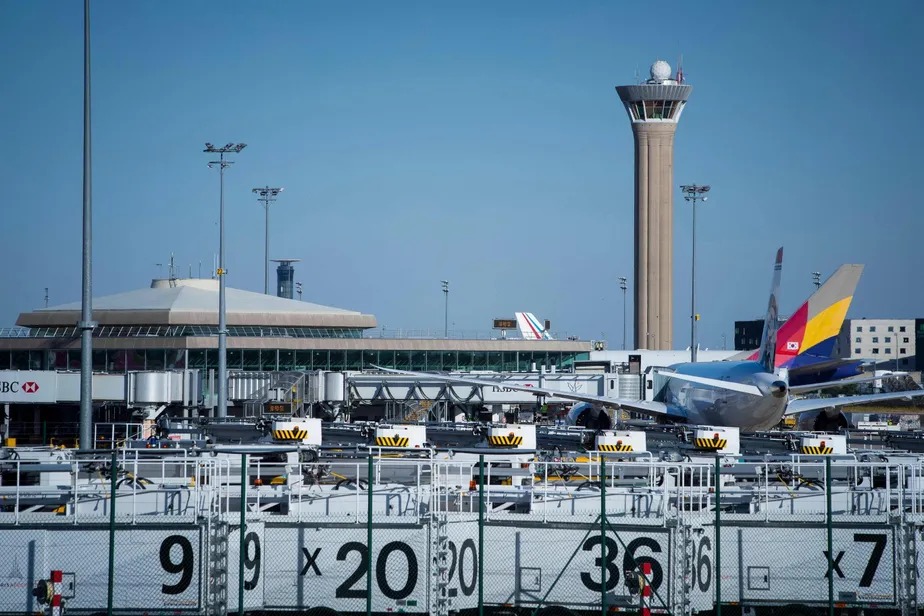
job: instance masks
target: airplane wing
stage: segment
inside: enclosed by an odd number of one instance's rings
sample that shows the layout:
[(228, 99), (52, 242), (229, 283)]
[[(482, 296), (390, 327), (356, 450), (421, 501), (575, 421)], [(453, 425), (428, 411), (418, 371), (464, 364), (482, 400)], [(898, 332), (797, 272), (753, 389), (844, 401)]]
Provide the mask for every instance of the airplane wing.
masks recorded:
[[(848, 406), (892, 400), (909, 401), (916, 397), (924, 396), (924, 389), (898, 392), (838, 397), (826, 398), (811, 398), (792, 400), (787, 405), (784, 415), (789, 416), (815, 410), (828, 410)], [(916, 407), (904, 408), (900, 407), (889, 407), (888, 414), (924, 414), (924, 408)]]
[(789, 388), (790, 392), (794, 394), (798, 394), (830, 388), (847, 386), (861, 383), (865, 383), (883, 379), (893, 375), (890, 373), (884, 375), (838, 380), (815, 384), (791, 386)]
[(551, 397), (590, 403), (618, 410), (626, 410), (645, 414), (654, 417), (664, 417), (683, 421), (686, 417), (681, 408), (673, 407), (661, 402), (625, 399), (547, 388), (517, 384), (501, 379), (465, 377), (425, 372), (415, 372), (371, 366), (376, 369), (391, 373), (443, 381), (449, 383), (456, 383), (487, 387), (495, 387)]

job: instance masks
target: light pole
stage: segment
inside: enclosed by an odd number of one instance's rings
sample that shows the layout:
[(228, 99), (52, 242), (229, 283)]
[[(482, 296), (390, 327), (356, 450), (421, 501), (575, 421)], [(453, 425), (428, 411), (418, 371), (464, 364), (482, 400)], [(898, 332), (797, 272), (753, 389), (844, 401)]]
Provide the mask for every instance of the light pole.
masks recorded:
[(262, 188), (253, 188), (252, 192), (259, 195), (257, 200), (262, 202), (265, 210), (265, 236), (264, 259), (264, 294), (268, 294), (269, 246), (269, 214), (270, 204), (275, 201), (278, 196), (284, 189), (280, 187), (274, 188), (267, 186)]
[(627, 281), (627, 277), (619, 277), (620, 284), (620, 288), (623, 293), (623, 342), (622, 346), (623, 350), (626, 350), (626, 303)]
[(700, 200), (704, 202), (708, 199), (704, 194), (712, 188), (708, 185), (694, 185), (681, 185), (685, 200), (692, 203), (693, 207), (692, 224), (691, 295), (691, 361), (696, 362), (697, 353), (696, 330), (696, 323), (698, 319), (696, 312), (695, 254), (696, 242), (696, 202)]
[(820, 286), (821, 285), (820, 280), (821, 273), (817, 271), (813, 271), (812, 273), (813, 283), (816, 289), (817, 290)]
[(219, 257), (217, 272), (219, 283), (218, 368), (218, 401), (217, 416), (223, 418), (227, 416), (227, 369), (226, 342), (227, 332), (226, 321), (225, 280), (226, 271), (224, 265), (224, 211), (223, 188), (223, 173), (225, 168), (229, 166), (234, 162), (225, 160), (225, 155), (231, 153), (238, 153), (247, 145), (243, 143), (229, 143), (224, 146), (217, 147), (207, 142), (203, 151), (207, 153), (219, 153), (219, 160), (209, 162), (209, 168), (219, 167), (220, 182)]
[(444, 294), (444, 338), (448, 338), (448, 304), (449, 284), (449, 280), (441, 280), (442, 290)]
[(82, 255), (81, 316), (78, 326), (81, 334), (79, 449), (86, 451), (95, 448), (92, 436), (93, 411), (92, 400), (92, 332), (96, 325), (92, 318), (92, 185), (91, 110), (90, 35), (90, 1), (84, 1), (84, 82), (83, 149)]

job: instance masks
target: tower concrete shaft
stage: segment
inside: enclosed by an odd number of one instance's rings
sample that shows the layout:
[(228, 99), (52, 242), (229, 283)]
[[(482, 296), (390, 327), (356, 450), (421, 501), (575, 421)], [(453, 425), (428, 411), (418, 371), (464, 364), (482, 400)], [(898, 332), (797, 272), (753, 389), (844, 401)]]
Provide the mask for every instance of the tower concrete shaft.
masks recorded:
[(617, 86), (617, 91), (627, 110), (632, 126), (635, 145), (635, 242), (634, 263), (635, 275), (634, 294), (635, 348), (672, 349), (673, 342), (673, 142), (677, 123), (692, 87), (682, 83), (682, 73), (675, 79), (670, 77), (670, 67), (664, 61), (657, 61), (651, 68), (651, 78), (646, 83), (633, 86)]

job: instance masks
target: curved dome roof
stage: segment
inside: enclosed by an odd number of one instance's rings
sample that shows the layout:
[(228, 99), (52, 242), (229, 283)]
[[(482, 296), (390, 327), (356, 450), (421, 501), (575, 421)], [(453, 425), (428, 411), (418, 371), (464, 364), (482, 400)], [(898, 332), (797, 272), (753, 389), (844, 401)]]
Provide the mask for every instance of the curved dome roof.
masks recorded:
[[(101, 325), (218, 325), (218, 281), (210, 279), (170, 279), (153, 281), (150, 288), (140, 289), (93, 299), (93, 318)], [(226, 287), (226, 320), (228, 325), (296, 327), (376, 328), (376, 318), (369, 314)], [(75, 302), (19, 314), (16, 325), (28, 327), (72, 326), (80, 320), (81, 302)]]

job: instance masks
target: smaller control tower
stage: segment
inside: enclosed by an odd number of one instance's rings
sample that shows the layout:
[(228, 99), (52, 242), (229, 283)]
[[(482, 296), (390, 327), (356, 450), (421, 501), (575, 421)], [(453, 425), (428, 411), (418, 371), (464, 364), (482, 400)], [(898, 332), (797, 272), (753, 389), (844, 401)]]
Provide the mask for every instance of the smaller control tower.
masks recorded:
[(292, 264), (300, 261), (300, 259), (274, 259), (270, 260), (279, 264), (277, 268), (277, 296), (283, 298), (290, 299), (294, 299), (294, 268)]

